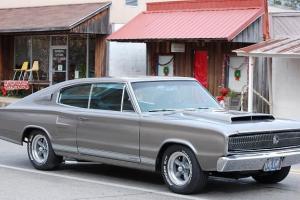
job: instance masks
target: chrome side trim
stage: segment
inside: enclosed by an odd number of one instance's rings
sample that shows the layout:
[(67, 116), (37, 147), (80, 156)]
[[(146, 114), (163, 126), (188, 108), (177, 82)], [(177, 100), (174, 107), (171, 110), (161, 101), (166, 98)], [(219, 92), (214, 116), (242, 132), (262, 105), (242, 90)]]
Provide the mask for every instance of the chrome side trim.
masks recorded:
[(99, 157), (111, 159), (123, 161), (132, 162), (140, 163), (140, 159), (139, 156), (138, 156), (127, 154), (112, 152), (100, 150), (96, 150), (85, 148), (79, 147), (79, 153), (82, 155), (86, 155)]
[(244, 154), (234, 155), (226, 157), (222, 157), (218, 159), (217, 166), (217, 171), (220, 172), (244, 171), (258, 170), (262, 170), (264, 166), (268, 159), (273, 158), (283, 158), (282, 165), (282, 167), (290, 166), (296, 164), (300, 163), (300, 148), (296, 148), (298, 149), (293, 149), (282, 151), (277, 151), (248, 154)]
[(52, 146), (55, 152), (58, 151), (73, 153), (78, 153), (78, 151), (77, 147), (67, 146), (66, 145), (52, 144)]
[(155, 166), (141, 163), (131, 162), (124, 161), (112, 159), (100, 157), (87, 155), (83, 155), (76, 153), (70, 153), (63, 151), (58, 151), (60, 152), (55, 152), (59, 155), (72, 158), (74, 159), (91, 161), (100, 163), (101, 164), (107, 164), (111, 165), (127, 167), (132, 168), (145, 170), (153, 172), (155, 172)]
[(153, 159), (146, 157), (141, 157), (141, 163), (147, 165), (155, 166), (156, 161), (157, 160)]

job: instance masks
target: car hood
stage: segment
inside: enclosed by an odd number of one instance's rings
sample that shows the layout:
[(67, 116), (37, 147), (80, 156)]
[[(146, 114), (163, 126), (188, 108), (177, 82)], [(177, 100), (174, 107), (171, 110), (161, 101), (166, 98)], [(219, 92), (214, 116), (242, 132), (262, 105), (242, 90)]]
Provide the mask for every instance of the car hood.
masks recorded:
[(293, 130), (300, 129), (300, 122), (291, 120), (275, 119), (275, 117), (271, 115), (267, 114), (251, 113), (236, 111), (216, 110), (203, 110), (199, 111), (184, 111), (164, 112), (149, 114), (148, 117), (152, 117), (157, 118), (162, 121), (171, 122), (184, 125), (197, 127), (202, 128), (206, 128), (213, 129), (219, 132), (221, 132), (227, 135), (248, 133), (255, 132), (277, 131), (280, 130), (284, 131), (287, 130)]

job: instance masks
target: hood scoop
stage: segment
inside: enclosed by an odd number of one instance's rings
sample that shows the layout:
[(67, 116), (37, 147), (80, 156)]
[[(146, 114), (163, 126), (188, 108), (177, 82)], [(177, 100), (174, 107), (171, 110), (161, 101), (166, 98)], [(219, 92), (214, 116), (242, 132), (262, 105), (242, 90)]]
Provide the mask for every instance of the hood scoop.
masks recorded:
[(183, 116), (194, 120), (201, 119), (212, 121), (227, 123), (234, 123), (245, 122), (258, 121), (275, 120), (274, 116), (273, 116), (269, 114), (263, 114), (249, 113), (237, 111), (228, 111), (222, 110), (224, 111), (213, 111), (193, 112), (187, 111), (183, 113), (182, 112)]
[(275, 120), (274, 116), (270, 115), (267, 115), (256, 114), (252, 115), (238, 116), (232, 116), (231, 118), (231, 122), (238, 122), (253, 121), (270, 120)]

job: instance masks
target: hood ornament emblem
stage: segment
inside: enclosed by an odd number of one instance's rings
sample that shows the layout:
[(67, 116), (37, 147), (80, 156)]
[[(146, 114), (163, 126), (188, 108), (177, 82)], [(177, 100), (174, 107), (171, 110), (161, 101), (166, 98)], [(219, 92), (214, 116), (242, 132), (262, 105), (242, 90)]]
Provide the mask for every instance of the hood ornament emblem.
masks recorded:
[(273, 138), (273, 144), (276, 145), (279, 143), (279, 138), (276, 134)]

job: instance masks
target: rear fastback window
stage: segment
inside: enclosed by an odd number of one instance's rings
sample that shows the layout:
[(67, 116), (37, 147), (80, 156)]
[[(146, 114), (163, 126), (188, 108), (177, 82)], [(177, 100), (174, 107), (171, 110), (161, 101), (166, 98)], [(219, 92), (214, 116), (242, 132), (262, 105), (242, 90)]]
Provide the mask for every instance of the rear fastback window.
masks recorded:
[(89, 98), (90, 90), (91, 86), (90, 84), (86, 84), (84, 85), (80, 85), (69, 87), (64, 89), (60, 92), (59, 103), (66, 105), (82, 108), (88, 108)]

